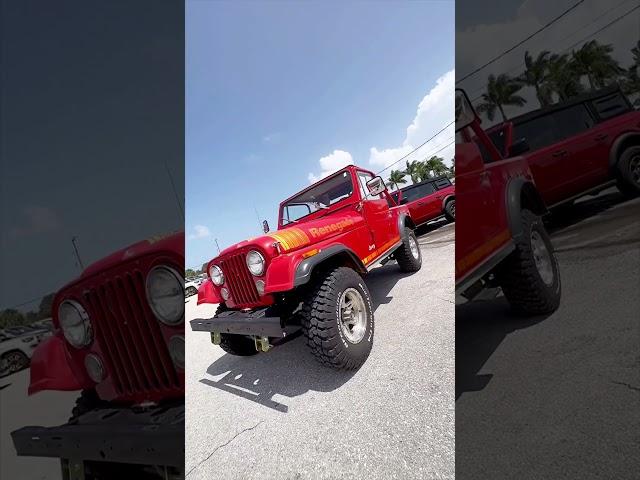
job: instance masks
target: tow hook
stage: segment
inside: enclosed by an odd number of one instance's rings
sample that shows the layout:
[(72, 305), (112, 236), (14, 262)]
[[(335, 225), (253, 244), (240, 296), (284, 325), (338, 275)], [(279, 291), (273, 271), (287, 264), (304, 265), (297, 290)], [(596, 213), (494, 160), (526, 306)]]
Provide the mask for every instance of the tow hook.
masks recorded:
[(257, 351), (260, 352), (268, 352), (272, 347), (272, 345), (270, 345), (268, 337), (255, 337), (255, 346)]
[(221, 334), (218, 332), (212, 332), (211, 335), (211, 342), (215, 345), (220, 345), (221, 341)]

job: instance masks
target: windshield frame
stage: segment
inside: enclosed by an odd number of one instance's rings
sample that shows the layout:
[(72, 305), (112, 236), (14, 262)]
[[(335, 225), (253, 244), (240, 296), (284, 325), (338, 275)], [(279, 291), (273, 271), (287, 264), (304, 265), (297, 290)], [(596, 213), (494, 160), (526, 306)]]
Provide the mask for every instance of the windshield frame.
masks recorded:
[[(351, 203), (355, 197), (357, 202), (359, 199), (359, 192), (354, 175), (354, 166), (348, 166), (323, 179), (296, 193), (280, 203), (278, 219), (278, 229), (284, 228), (301, 222), (305, 222), (318, 216), (323, 215), (330, 211), (333, 211), (337, 208), (341, 208), (348, 203)], [(292, 200), (306, 192), (346, 172), (349, 176), (352, 186), (351, 194), (341, 199), (335, 203), (325, 208), (321, 208), (295, 220), (284, 223), (284, 211), (287, 205), (302, 205), (298, 203), (291, 203)]]

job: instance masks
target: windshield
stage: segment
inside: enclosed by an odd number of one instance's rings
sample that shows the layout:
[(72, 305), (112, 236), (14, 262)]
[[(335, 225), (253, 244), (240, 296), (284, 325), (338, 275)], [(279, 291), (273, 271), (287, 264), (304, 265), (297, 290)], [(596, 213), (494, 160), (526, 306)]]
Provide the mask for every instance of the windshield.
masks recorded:
[(345, 171), (333, 176), (298, 195), (283, 204), (281, 213), (282, 217), (281, 223), (283, 226), (290, 223), (294, 223), (307, 216), (320, 210), (326, 209), (342, 200), (351, 196), (353, 192), (353, 185), (351, 177), (348, 171)]

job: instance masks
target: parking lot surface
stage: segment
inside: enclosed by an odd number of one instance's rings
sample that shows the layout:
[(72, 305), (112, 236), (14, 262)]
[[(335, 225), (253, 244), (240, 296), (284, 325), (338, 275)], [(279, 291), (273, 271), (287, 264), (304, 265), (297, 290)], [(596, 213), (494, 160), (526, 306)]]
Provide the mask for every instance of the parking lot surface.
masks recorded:
[[(373, 479), (454, 479), (454, 279), (454, 225), (437, 222), (421, 230), (419, 240), (423, 256), (422, 269), (415, 274), (402, 274), (394, 261), (375, 269), (366, 278), (375, 310), (375, 340), (372, 352), (365, 364), (356, 372), (338, 372), (319, 365), (307, 350), (303, 338), (298, 337), (264, 354), (243, 358), (229, 355), (210, 343), (209, 334), (187, 330), (186, 471), (189, 479), (251, 479), (255, 478), (302, 479), (368, 478)], [(211, 316), (216, 309), (210, 305), (197, 306), (193, 297), (186, 304), (186, 320)]]
[(638, 322), (640, 307), (640, 199), (625, 201), (614, 188), (593, 197), (586, 197), (567, 212), (550, 221), (548, 226), (559, 263), (562, 282), (561, 307), (552, 315), (530, 319), (512, 318), (503, 298), (466, 304), (456, 307), (456, 477), (463, 479), (482, 478), (637, 479), (640, 469), (638, 451), (638, 406), (640, 399), (640, 326)]

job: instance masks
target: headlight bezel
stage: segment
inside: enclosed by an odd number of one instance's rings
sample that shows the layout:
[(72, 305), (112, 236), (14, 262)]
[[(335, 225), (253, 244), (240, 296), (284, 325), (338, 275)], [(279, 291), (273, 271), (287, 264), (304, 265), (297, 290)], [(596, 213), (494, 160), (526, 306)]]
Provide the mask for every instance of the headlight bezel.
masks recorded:
[[(223, 285), (225, 280), (224, 273), (221, 268), (217, 265), (212, 265), (209, 269), (209, 275), (211, 279), (213, 284), (219, 287)], [(211, 272), (216, 271), (219, 275), (218, 279), (220, 277), (219, 284), (214, 277), (213, 273)]]
[[(259, 277), (264, 275), (266, 265), (266, 261), (264, 255), (260, 252), (256, 250), (250, 250), (247, 254), (245, 258), (245, 262), (250, 273), (255, 277)], [(250, 259), (253, 255), (257, 255), (259, 258), (260, 271), (256, 271), (252, 270), (252, 266), (259, 265), (256, 263), (250, 263)]]
[[(145, 292), (147, 303), (158, 321), (167, 326), (172, 327), (178, 326), (184, 323), (185, 314), (184, 307), (184, 278), (172, 266), (165, 264), (159, 264), (150, 269), (145, 278)], [(168, 272), (173, 276), (177, 283), (181, 287), (182, 295), (176, 296), (181, 299), (176, 303), (180, 307), (181, 313), (177, 319), (167, 319), (161, 315), (151, 297), (150, 286), (150, 280), (151, 276), (161, 270)]]
[[(67, 298), (60, 303), (57, 310), (58, 316), (58, 322), (67, 343), (76, 349), (81, 349), (89, 347), (93, 340), (93, 326), (90, 317), (82, 304), (76, 300), (71, 298)], [(75, 325), (68, 325), (64, 320), (65, 315), (63, 315), (62, 310), (65, 306), (73, 308), (80, 318), (82, 326), (84, 330), (83, 335), (83, 340), (77, 343), (68, 330)]]

